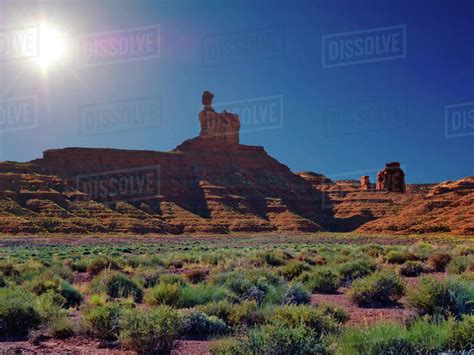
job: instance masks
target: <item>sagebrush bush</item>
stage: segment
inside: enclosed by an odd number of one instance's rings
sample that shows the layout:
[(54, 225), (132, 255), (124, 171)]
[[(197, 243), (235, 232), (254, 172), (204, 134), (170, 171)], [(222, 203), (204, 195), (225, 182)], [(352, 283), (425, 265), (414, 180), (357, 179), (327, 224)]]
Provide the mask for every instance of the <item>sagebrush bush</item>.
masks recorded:
[(75, 330), (74, 325), (70, 319), (64, 314), (58, 314), (50, 320), (49, 325), (49, 330), (51, 334), (54, 338), (63, 339), (73, 336), (75, 334)]
[(418, 288), (412, 290), (408, 294), (408, 303), (417, 310), (419, 314), (423, 315), (448, 317), (453, 316), (458, 320), (465, 314), (472, 314), (474, 311), (474, 284), (455, 279), (450, 279), (441, 281), (428, 277), (423, 277), (420, 281)]
[(293, 304), (297, 305), (304, 304), (309, 304), (310, 302), (310, 295), (303, 286), (302, 284), (298, 283), (291, 285), (287, 288), (283, 298), (282, 304), (287, 305)]
[(238, 339), (229, 337), (215, 340), (210, 344), (209, 351), (211, 355), (239, 355), (243, 354), (243, 347), (242, 342)]
[(447, 266), (447, 272), (451, 274), (461, 274), (465, 272), (466, 271), (474, 271), (474, 257), (472, 256), (459, 256), (452, 259)]
[(145, 303), (151, 306), (162, 305), (174, 306), (179, 303), (182, 292), (182, 285), (175, 283), (160, 283), (152, 288), (145, 296)]
[(6, 287), (7, 286), (7, 282), (4, 276), (0, 274), (0, 288)]
[(100, 274), (93, 279), (90, 285), (90, 291), (94, 293), (105, 293), (113, 298), (125, 298), (132, 296), (137, 303), (142, 302), (143, 296), (143, 290), (137, 283), (122, 273), (114, 271), (108, 271)]
[(346, 310), (343, 308), (339, 306), (331, 304), (325, 303), (319, 303), (316, 309), (317, 313), (322, 315), (324, 316), (328, 316), (340, 323), (344, 323), (348, 321), (350, 318)]
[(107, 303), (106, 305), (86, 309), (84, 314), (86, 323), (91, 334), (102, 339), (110, 339), (112, 340), (117, 338), (119, 333), (119, 323), (122, 312), (120, 305), (116, 303)]
[(183, 313), (182, 326), (182, 332), (183, 336), (187, 337), (206, 338), (218, 336), (222, 336), (228, 333), (229, 330), (225, 322), (217, 317), (212, 315), (208, 315), (205, 313), (194, 310)]
[(211, 302), (215, 302), (226, 299), (229, 295), (229, 293), (226, 289), (222, 287), (218, 287), (214, 285), (201, 283), (193, 287), (193, 286), (186, 285), (181, 288), (181, 293), (177, 303), (177, 307), (182, 308), (187, 308), (208, 303)]
[(418, 257), (414, 254), (410, 252), (406, 251), (402, 251), (392, 250), (386, 254), (385, 258), (388, 263), (397, 264), (402, 264), (408, 261), (413, 261), (418, 260)]
[(65, 299), (65, 302), (63, 306), (66, 308), (72, 307), (76, 307), (80, 305), (83, 299), (82, 293), (72, 286), (72, 285), (65, 281), (62, 281), (58, 289), (58, 293)]
[(120, 340), (124, 347), (135, 351), (140, 354), (167, 354), (172, 350), (174, 342), (177, 338), (181, 330), (182, 326), (181, 319), (177, 311), (170, 307), (165, 305), (161, 305), (149, 310), (128, 310), (123, 313), (120, 323)]
[(0, 288), (0, 336), (23, 336), (27, 335), (29, 331), (37, 327), (41, 323), (41, 318), (36, 306), (33, 296), (26, 291), (20, 288)]
[(414, 277), (418, 276), (424, 271), (423, 264), (419, 262), (415, 261), (407, 261), (399, 267), (398, 271), (401, 276), (410, 277)]
[(101, 256), (103, 257), (98, 257), (92, 260), (91, 260), (87, 266), (87, 271), (93, 275), (97, 275), (102, 271), (107, 269), (108, 270), (120, 270), (121, 268), (115, 260), (108, 257), (107, 257)]
[(315, 293), (319, 293), (330, 294), (336, 292), (339, 286), (340, 281), (338, 275), (332, 271), (328, 269), (322, 269), (314, 272), (310, 272), (302, 274), (297, 280), (301, 281), (310, 292)]
[(200, 311), (209, 315), (210, 316), (215, 316), (221, 319), (228, 324), (229, 317), (232, 312), (234, 305), (226, 300), (220, 300), (222, 301), (206, 303), (208, 304), (199, 305), (195, 308)]
[(194, 283), (194, 284), (199, 283), (205, 280), (209, 273), (207, 270), (199, 269), (194, 269), (196, 270), (192, 270), (190, 273), (186, 274), (186, 278), (189, 282)]
[(378, 268), (374, 261), (369, 259), (361, 259), (363, 260), (358, 260), (344, 263), (339, 266), (338, 269), (342, 282), (347, 284), (358, 278), (366, 276), (376, 271)]
[(265, 320), (265, 316), (261, 308), (260, 309), (255, 301), (245, 301), (235, 305), (234, 304), (229, 315), (227, 323), (232, 327), (236, 328), (239, 327), (250, 327), (258, 324), (262, 324)]
[(297, 277), (304, 271), (308, 270), (309, 268), (307, 264), (303, 262), (291, 262), (281, 268), (280, 271), (281, 275), (287, 280), (290, 281)]
[(435, 252), (428, 257), (428, 263), (432, 266), (434, 271), (443, 272), (450, 261), (451, 260), (451, 256), (447, 253)]
[(356, 280), (352, 283), (351, 288), (348, 293), (348, 295), (352, 301), (358, 305), (383, 305), (392, 303), (397, 301), (405, 294), (405, 286), (403, 280), (393, 272), (389, 271), (380, 271), (361, 279)]

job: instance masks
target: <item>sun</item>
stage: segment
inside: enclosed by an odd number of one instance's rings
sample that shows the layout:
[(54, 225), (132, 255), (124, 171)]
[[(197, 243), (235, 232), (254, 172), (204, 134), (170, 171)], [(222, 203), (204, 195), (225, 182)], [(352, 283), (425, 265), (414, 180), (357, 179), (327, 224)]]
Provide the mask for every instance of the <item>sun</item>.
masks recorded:
[(65, 59), (67, 55), (68, 49), (66, 38), (64, 34), (55, 26), (46, 23), (44, 24), (40, 24), (39, 29), (39, 51), (37, 61), (41, 69), (46, 70), (55, 65), (61, 64)]

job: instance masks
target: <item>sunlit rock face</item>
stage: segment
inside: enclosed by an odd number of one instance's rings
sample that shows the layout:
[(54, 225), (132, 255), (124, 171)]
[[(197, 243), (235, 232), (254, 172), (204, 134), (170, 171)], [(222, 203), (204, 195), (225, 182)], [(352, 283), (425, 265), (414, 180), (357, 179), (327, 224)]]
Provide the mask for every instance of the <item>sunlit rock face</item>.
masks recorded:
[(385, 168), (377, 173), (377, 179), (376, 190), (383, 190), (393, 192), (406, 193), (405, 174), (401, 168), (399, 162), (390, 162), (392, 163), (387, 163)]

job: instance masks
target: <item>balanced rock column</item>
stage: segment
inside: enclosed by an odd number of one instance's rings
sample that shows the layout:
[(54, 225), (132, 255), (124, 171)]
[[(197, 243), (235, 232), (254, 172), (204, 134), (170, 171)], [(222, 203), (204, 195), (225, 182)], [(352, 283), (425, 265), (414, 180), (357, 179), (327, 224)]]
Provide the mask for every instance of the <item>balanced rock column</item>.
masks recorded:
[(369, 176), (361, 176), (360, 180), (361, 186), (361, 190), (366, 191), (371, 190), (371, 186)]
[(214, 143), (229, 145), (238, 145), (239, 143), (240, 120), (238, 115), (226, 112), (219, 113), (214, 111), (212, 107), (212, 100), (214, 96), (211, 92), (205, 91), (202, 96), (202, 102), (205, 108), (199, 113), (199, 117), (201, 129), (199, 137), (201, 139), (212, 139)]
[(386, 167), (382, 170), (378, 172), (377, 177), (376, 190), (382, 190), (394, 192), (406, 193), (405, 174), (401, 168), (399, 162), (392, 162), (390, 163), (386, 163)]

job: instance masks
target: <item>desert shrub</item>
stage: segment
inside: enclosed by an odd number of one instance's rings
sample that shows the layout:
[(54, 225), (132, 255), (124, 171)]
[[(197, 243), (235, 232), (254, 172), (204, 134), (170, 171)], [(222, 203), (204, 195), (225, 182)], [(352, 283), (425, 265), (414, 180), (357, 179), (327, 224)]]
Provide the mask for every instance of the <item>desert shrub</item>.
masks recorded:
[(400, 267), (398, 271), (401, 276), (410, 277), (414, 277), (418, 276), (424, 271), (423, 264), (419, 262), (415, 261), (408, 261), (403, 264)]
[(14, 276), (19, 274), (19, 272), (13, 264), (12, 262), (8, 261), (1, 261), (0, 264), (0, 271), (4, 276), (9, 277)]
[(208, 274), (208, 272), (207, 270), (199, 269), (194, 269), (196, 270), (192, 270), (190, 273), (186, 274), (186, 278), (189, 282), (194, 283), (194, 284), (199, 283), (205, 280)]
[(212, 285), (208, 284), (199, 284), (194, 287), (186, 285), (181, 288), (181, 293), (177, 303), (177, 307), (182, 308), (186, 308), (208, 303), (211, 302), (215, 302), (226, 299), (229, 293), (225, 288)]
[(85, 311), (84, 317), (90, 333), (99, 338), (104, 339), (109, 339), (111, 340), (116, 339), (119, 333), (119, 322), (122, 311), (120, 305), (116, 303), (109, 303), (105, 305), (92, 308), (87, 308)]
[(164, 305), (175, 306), (179, 302), (181, 295), (181, 290), (182, 286), (176, 283), (175, 284), (167, 283), (160, 283), (152, 288), (145, 296), (145, 303), (151, 306)]
[(389, 251), (386, 255), (385, 258), (388, 263), (395, 264), (402, 264), (408, 261), (413, 261), (418, 260), (418, 257), (414, 254), (407, 251), (391, 250), (393, 251)]
[(124, 347), (135, 351), (141, 354), (156, 354), (169, 353), (173, 347), (173, 343), (177, 338), (181, 329), (181, 321), (178, 312), (169, 306), (162, 305), (149, 310), (132, 310), (124, 311), (120, 324), (120, 340)]
[(405, 286), (402, 279), (392, 271), (380, 271), (361, 279), (355, 280), (352, 284), (348, 294), (352, 301), (358, 305), (363, 305), (386, 304), (398, 301), (405, 294)]
[(102, 271), (107, 269), (108, 270), (120, 270), (121, 268), (114, 259), (107, 257), (98, 257), (90, 261), (90, 262), (87, 267), (87, 271), (93, 275), (97, 275)]
[(432, 254), (431, 254), (428, 259), (428, 263), (432, 266), (434, 271), (443, 272), (450, 261), (451, 260), (451, 256), (450, 255), (446, 253), (437, 252)]
[(227, 326), (224, 321), (215, 316), (210, 316), (205, 313), (194, 310), (188, 312), (184, 312), (182, 331), (183, 336), (188, 337), (206, 338), (225, 335), (229, 331)]
[(200, 311), (210, 316), (215, 316), (221, 319), (227, 323), (230, 315), (234, 306), (233, 304), (226, 300), (220, 300), (222, 301), (206, 303), (208, 304), (199, 305), (195, 308)]
[(64, 313), (64, 309), (63, 307), (67, 302), (65, 298), (58, 293), (53, 291), (49, 291), (45, 293), (36, 298), (36, 307), (43, 321), (48, 322), (58, 315)]
[(304, 271), (308, 270), (309, 268), (305, 263), (301, 262), (291, 262), (281, 268), (280, 272), (283, 277), (288, 280), (292, 280), (296, 277), (297, 277)]
[(318, 335), (338, 332), (340, 328), (339, 324), (333, 316), (332, 314), (322, 312), (316, 308), (309, 305), (302, 305), (298, 306), (294, 305), (286, 306), (275, 307), (267, 317), (266, 323), (273, 323), (284, 324), (288, 327), (304, 326), (313, 329)]
[(80, 261), (75, 261), (69, 264), (69, 268), (70, 267), (72, 271), (82, 273), (87, 271), (87, 267), (88, 265), (86, 261), (84, 260), (78, 260)]
[(460, 351), (466, 351), (470, 350), (474, 348), (474, 315), (464, 315), (461, 322), (454, 322), (449, 332), (447, 342), (447, 349), (455, 350)]
[(239, 355), (243, 353), (242, 343), (239, 339), (233, 338), (227, 337), (229, 338), (224, 338), (213, 341), (210, 345), (209, 351), (211, 355)]
[(183, 285), (186, 283), (185, 282), (182, 275), (178, 275), (170, 273), (168, 273), (160, 275), (159, 279), (159, 283), (164, 284), (174, 284)]
[(466, 271), (474, 271), (474, 257), (470, 256), (460, 256), (452, 259), (447, 266), (447, 269), (448, 273), (453, 274), (461, 274), (465, 272)]
[(51, 291), (56, 291), (59, 287), (62, 281), (59, 277), (52, 276), (46, 273), (42, 273), (36, 277), (31, 280), (23, 282), (23, 285), (27, 290), (37, 295), (40, 295), (46, 292)]
[(7, 336), (23, 336), (28, 334), (28, 332), (38, 326), (41, 322), (41, 318), (33, 298), (31, 294), (20, 288), (10, 288), (0, 288), (0, 335)]
[(342, 282), (347, 284), (358, 278), (366, 276), (376, 271), (377, 270), (377, 266), (373, 260), (367, 259), (361, 259), (363, 260), (352, 261), (341, 264), (338, 269)]
[(62, 281), (58, 289), (58, 293), (65, 299), (64, 307), (66, 308), (79, 306), (81, 303), (83, 298), (81, 293), (75, 288), (72, 285), (65, 281)]
[(103, 292), (113, 298), (119, 298), (123, 297), (125, 298), (132, 296), (136, 302), (140, 303), (143, 298), (143, 291), (141, 287), (134, 281), (129, 278), (125, 275), (121, 273), (112, 271), (108, 271), (100, 274), (94, 278), (91, 282), (90, 286), (90, 290), (94, 293), (101, 293)]
[(73, 336), (75, 333), (75, 329), (73, 324), (69, 318), (64, 314), (59, 314), (53, 317), (49, 323), (49, 329), (51, 334), (54, 338), (63, 339)]
[(137, 278), (141, 281), (142, 286), (147, 289), (155, 286), (159, 283), (160, 277), (160, 273), (156, 271), (142, 271), (136, 274)]
[(0, 274), (0, 288), (6, 287), (7, 285), (7, 284), (6, 280), (4, 276)]
[(298, 283), (289, 286), (286, 291), (283, 298), (282, 304), (288, 305), (293, 304), (297, 305), (304, 304), (309, 304), (310, 302), (310, 295), (303, 286), (302, 284)]
[(317, 306), (316, 310), (318, 314), (320, 314), (324, 316), (328, 316), (332, 318), (336, 321), (340, 323), (344, 323), (350, 319), (349, 315), (348, 314), (345, 309), (336, 305), (324, 303), (322, 303)]
[(255, 301), (245, 301), (241, 303), (233, 306), (229, 315), (227, 323), (233, 327), (249, 327), (253, 326), (257, 324), (261, 324), (264, 322), (265, 318), (264, 314)]
[(328, 269), (322, 269), (314, 272), (302, 274), (298, 279), (300, 281), (305, 285), (310, 292), (315, 293), (334, 293), (339, 286), (339, 278), (337, 274), (332, 271)]
[(286, 264), (286, 260), (285, 262), (284, 257), (282, 254), (275, 251), (263, 251), (265, 252), (260, 252), (256, 254), (257, 259), (271, 266), (281, 266)]
[(168, 263), (168, 268), (180, 269), (183, 268), (184, 264), (182, 260), (169, 260)]
[(474, 311), (474, 284), (454, 279), (439, 281), (433, 278), (423, 277), (418, 288), (408, 293), (408, 302), (413, 307), (422, 315), (426, 314), (432, 316), (439, 316), (446, 317), (453, 316), (459, 320), (463, 314), (472, 314)]
[(252, 354), (273, 354), (277, 355), (290, 354), (319, 354), (324, 351), (324, 347), (321, 342), (320, 338), (313, 329), (300, 325), (289, 327), (283, 323), (268, 323), (249, 330), (248, 337), (243, 340), (241, 344), (241, 353)]

